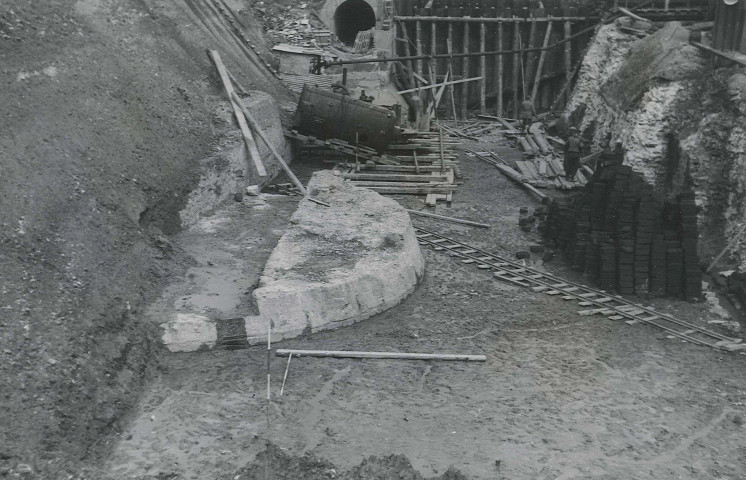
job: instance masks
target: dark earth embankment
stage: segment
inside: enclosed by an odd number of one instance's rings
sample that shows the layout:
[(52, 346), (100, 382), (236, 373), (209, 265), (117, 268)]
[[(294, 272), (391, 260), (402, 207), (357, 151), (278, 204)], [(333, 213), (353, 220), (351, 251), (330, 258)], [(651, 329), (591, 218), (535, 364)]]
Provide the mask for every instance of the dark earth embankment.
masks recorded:
[[(174, 251), (168, 237), (181, 229), (179, 214), (200, 177), (221, 166), (220, 153), (239, 145), (223, 91), (204, 48), (220, 49), (226, 64), (246, 88), (264, 90), (282, 106), (293, 100), (258, 58), (245, 48), (213, 2), (130, 0), (43, 1), (6, 0), (0, 4), (0, 154), (0, 390), (0, 475), (25, 470), (24, 464), (45, 479), (51, 472), (78, 471), (81, 460), (94, 460), (109, 447), (96, 439), (119, 431), (122, 415), (136, 402), (141, 386), (156, 363), (155, 328), (140, 319), (142, 307), (157, 296), (163, 280), (183, 267), (179, 251)], [(237, 14), (256, 50), (267, 54), (259, 26), (245, 10)], [(245, 171), (232, 172), (248, 182), (256, 179), (248, 165)], [(219, 2), (239, 12), (241, 1)]]

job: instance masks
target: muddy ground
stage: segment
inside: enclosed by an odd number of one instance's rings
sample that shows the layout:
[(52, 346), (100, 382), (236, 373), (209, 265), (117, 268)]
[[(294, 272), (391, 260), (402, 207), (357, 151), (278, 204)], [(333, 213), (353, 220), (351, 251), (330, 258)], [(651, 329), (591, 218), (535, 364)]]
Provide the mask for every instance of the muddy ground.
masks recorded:
[[(287, 359), (271, 356), (272, 394), (268, 422), (265, 409), (266, 347), (165, 355), (163, 372), (149, 386), (129, 427), (122, 432), (111, 456), (91, 478), (229, 478), (246, 473), (270, 440), (290, 456), (313, 455), (346, 472), (370, 456), (405, 455), (423, 477), (442, 475), (451, 465), (471, 479), (645, 478), (743, 478), (746, 471), (746, 356), (720, 352), (666, 338), (666, 334), (643, 326), (578, 315), (578, 305), (499, 282), (483, 272), (427, 249), (427, 272), (419, 289), (398, 307), (350, 327), (282, 342), (282, 348), (336, 349), (423, 352), (485, 353), (489, 360), (483, 364), (384, 360), (292, 359), (283, 396), (278, 396)], [(539, 205), (490, 166), (461, 155), (464, 185), (459, 188), (451, 208), (439, 206), (437, 212), (494, 224), (490, 231), (420, 220), (421, 224), (485, 249), (508, 255), (539, 239), (537, 234), (518, 230), (519, 207)], [(710, 318), (705, 305), (655, 299), (650, 304), (692, 322), (705, 322)], [(274, 228), (291, 214), (281, 197), (267, 197), (268, 211), (277, 214), (267, 227)], [(553, 271), (571, 276), (559, 258), (544, 266)], [(508, 156), (514, 151), (494, 143), (497, 152)], [(421, 199), (403, 198), (407, 206), (417, 206)], [(242, 238), (263, 233), (248, 228)], [(541, 268), (540, 259), (530, 261)]]

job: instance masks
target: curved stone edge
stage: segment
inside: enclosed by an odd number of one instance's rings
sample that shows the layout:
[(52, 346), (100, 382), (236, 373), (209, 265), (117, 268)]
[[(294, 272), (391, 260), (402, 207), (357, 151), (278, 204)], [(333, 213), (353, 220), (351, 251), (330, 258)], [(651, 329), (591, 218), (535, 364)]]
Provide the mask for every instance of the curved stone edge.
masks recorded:
[(415, 291), (424, 275), (425, 261), (416, 238), (411, 222), (404, 233), (403, 246), (392, 261), (372, 263), (364, 259), (357, 263), (352, 271), (339, 280), (328, 283), (282, 283), (257, 289), (254, 294), (261, 315), (245, 317), (245, 324), (249, 345), (267, 341), (267, 323), (272, 321), (272, 341), (295, 337), (305, 333), (311, 333), (350, 325), (369, 318), (398, 304)]

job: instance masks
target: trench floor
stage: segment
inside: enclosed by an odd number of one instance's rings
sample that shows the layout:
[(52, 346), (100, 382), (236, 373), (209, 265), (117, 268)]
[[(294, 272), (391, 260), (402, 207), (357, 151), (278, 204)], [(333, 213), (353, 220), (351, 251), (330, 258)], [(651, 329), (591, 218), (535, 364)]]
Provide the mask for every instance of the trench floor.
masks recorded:
[[(227, 478), (265, 449), (267, 439), (293, 454), (312, 453), (346, 470), (370, 455), (405, 454), (425, 477), (440, 474), (452, 464), (472, 479), (746, 478), (746, 357), (681, 343), (645, 326), (577, 315), (578, 305), (498, 282), (485, 273), (426, 249), (427, 271), (420, 288), (399, 306), (354, 326), (282, 342), (282, 348), (373, 350), (486, 354), (489, 360), (483, 364), (381, 360), (292, 359), (283, 397), (278, 396), (287, 359), (271, 356), (272, 394), (268, 427), (265, 409), (266, 347), (167, 355), (163, 372), (144, 395), (138, 411), (103, 468), (105, 478), (169, 478), (200, 479)], [(539, 204), (492, 167), (461, 154), (464, 183), (455, 194), (452, 208), (438, 205), (436, 212), (494, 224), (489, 231), (417, 219), (417, 223), (506, 256), (538, 240), (538, 234), (521, 232), (518, 227), (519, 207), (535, 208)], [(696, 323), (711, 318), (705, 305), (653, 299), (652, 306)], [(292, 210), (287, 204), (284, 211), (245, 223), (241, 236), (267, 221), (267, 232), (282, 228), (281, 216)], [(531, 258), (532, 266), (570, 275), (559, 258), (545, 265)], [(490, 147), (507, 156), (513, 151), (496, 140)], [(421, 200), (406, 197), (401, 201), (411, 208)], [(267, 256), (274, 243), (267, 241), (262, 250)], [(242, 265), (260, 270), (262, 261)]]

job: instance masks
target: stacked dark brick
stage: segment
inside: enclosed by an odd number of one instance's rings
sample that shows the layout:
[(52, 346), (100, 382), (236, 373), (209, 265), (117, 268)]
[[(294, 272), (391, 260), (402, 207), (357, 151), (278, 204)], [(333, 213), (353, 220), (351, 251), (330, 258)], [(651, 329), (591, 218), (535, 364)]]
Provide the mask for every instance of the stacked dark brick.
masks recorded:
[(697, 211), (693, 194), (686, 193), (671, 201), (664, 201), (642, 177), (628, 166), (620, 165), (618, 157), (605, 157), (593, 178), (584, 190), (567, 201), (553, 202), (550, 206), (546, 221), (542, 227), (543, 234), (566, 254), (573, 267), (596, 279), (600, 288), (625, 294), (642, 294), (665, 295), (695, 299), (701, 296), (701, 273), (697, 251)]

